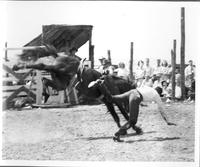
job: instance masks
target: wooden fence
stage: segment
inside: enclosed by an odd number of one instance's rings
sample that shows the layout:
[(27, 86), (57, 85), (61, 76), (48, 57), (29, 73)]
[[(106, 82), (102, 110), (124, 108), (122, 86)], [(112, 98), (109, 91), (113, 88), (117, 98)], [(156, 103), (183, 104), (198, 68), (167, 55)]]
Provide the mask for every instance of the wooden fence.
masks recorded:
[[(42, 83), (41, 79), (42, 77), (51, 78), (51, 77), (48, 73), (34, 70), (27, 70), (29, 69), (20, 70), (16, 72), (12, 70), (5, 62), (3, 65), (4, 72), (3, 75), (3, 85), (2, 89), (3, 89), (3, 110), (13, 107), (14, 103), (17, 98), (28, 97), (32, 99), (36, 103), (34, 104), (40, 105), (42, 102)], [(65, 103), (72, 104), (77, 104), (79, 103), (77, 95), (77, 91), (73, 88), (67, 88), (66, 90), (66, 94), (65, 96), (64, 91), (60, 91), (58, 92), (52, 89), (50, 89), (50, 95), (51, 95), (47, 103), (47, 104), (51, 105), (52, 104), (57, 104), (57, 105)], [(32, 82), (32, 84), (29, 83)]]

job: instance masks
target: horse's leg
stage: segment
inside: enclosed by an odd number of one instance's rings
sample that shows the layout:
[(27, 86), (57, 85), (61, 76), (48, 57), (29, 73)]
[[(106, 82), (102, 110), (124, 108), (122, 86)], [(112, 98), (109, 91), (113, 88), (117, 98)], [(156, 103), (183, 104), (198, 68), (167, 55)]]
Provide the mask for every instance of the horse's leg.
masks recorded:
[(130, 94), (129, 99), (129, 104), (130, 112), (129, 121), (122, 126), (115, 134), (114, 138), (112, 139), (119, 141), (120, 141), (120, 136), (123, 135), (124, 131), (126, 131), (130, 128), (134, 126), (137, 134), (142, 133), (142, 132), (141, 128), (137, 127), (136, 124), (138, 119), (139, 109), (139, 105), (142, 99), (139, 97), (133, 92), (134, 93)]
[(121, 112), (124, 117), (128, 122), (129, 118), (129, 117), (127, 113), (125, 108), (124, 107), (122, 103), (117, 102), (115, 103)]
[[(134, 108), (132, 103), (131, 105), (130, 102), (131, 104), (130, 99), (128, 100), (125, 99), (130, 98), (131, 94), (131, 91), (129, 91), (122, 94), (118, 95), (116, 95), (112, 96), (112, 98), (117, 106), (120, 107), (122, 107), (122, 110), (119, 108), (122, 113), (127, 121), (128, 120), (132, 119), (133, 118), (128, 118), (131, 117), (133, 117), (130, 115), (129, 117), (128, 116), (125, 110), (123, 109), (122, 105), (123, 103), (126, 107), (130, 108), (128, 109), (129, 113), (131, 113), (135, 112), (135, 111), (132, 110), (135, 110), (135, 106)], [(130, 126), (135, 130), (137, 134), (141, 134), (142, 132), (141, 127), (140, 129), (137, 125), (136, 127), (136, 123), (130, 124)], [(120, 133), (122, 133), (126, 131), (127, 130), (123, 129), (123, 132)], [(134, 117), (136, 117), (137, 119), (138, 115), (137, 115), (135, 116)], [(137, 108), (136, 110), (136, 114), (137, 112)], [(139, 107), (138, 110), (139, 112)], [(137, 120), (136, 121), (137, 123)]]
[(127, 113), (129, 113), (129, 103), (128, 102), (124, 102), (124, 106)]
[(47, 87), (51, 87), (56, 90), (57, 90), (57, 86), (54, 81), (51, 80), (44, 77), (42, 78), (43, 90), (42, 94), (44, 97), (44, 103), (46, 103), (50, 95), (49, 88)]
[[(127, 113), (122, 104), (117, 104), (116, 102), (116, 104), (120, 110), (122, 114), (127, 121), (129, 120), (129, 117)], [(133, 130), (135, 130), (137, 134), (141, 134), (142, 132), (141, 128), (136, 125), (132, 125)]]
[(109, 102), (104, 98), (102, 101), (103, 101), (108, 109), (114, 120), (119, 128), (121, 127), (120, 122), (120, 120), (116, 112), (115, 111), (113, 104)]
[(44, 97), (44, 101), (41, 103), (46, 103), (50, 95), (50, 94), (48, 86), (48, 79), (43, 77), (41, 80), (42, 80), (42, 87), (43, 85), (42, 91), (43, 89), (42, 96)]

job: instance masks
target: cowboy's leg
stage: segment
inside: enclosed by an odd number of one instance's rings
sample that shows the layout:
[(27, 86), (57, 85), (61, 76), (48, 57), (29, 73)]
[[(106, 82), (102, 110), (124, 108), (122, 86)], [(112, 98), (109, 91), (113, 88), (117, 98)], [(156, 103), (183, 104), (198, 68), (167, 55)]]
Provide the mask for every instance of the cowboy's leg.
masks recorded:
[(140, 127), (136, 126), (136, 124), (138, 119), (139, 111), (139, 107), (142, 99), (141, 98), (139, 94), (138, 93), (137, 91), (137, 95), (136, 99), (135, 97), (130, 97), (130, 101), (132, 102), (129, 102), (130, 117), (129, 121), (130, 119), (130, 123), (132, 127), (136, 132), (137, 134), (141, 134), (142, 133), (142, 129)]
[(138, 93), (134, 91), (134, 92), (131, 93), (129, 97), (129, 113), (130, 111), (129, 121), (123, 125), (115, 135), (115, 136), (119, 136), (123, 134), (123, 132), (127, 130), (132, 127), (135, 127), (135, 125), (137, 122), (139, 110), (139, 105), (141, 101), (141, 99)]
[(119, 109), (126, 120), (128, 121), (129, 119), (128, 113), (126, 109), (124, 104), (122, 103), (115, 102), (115, 103)]

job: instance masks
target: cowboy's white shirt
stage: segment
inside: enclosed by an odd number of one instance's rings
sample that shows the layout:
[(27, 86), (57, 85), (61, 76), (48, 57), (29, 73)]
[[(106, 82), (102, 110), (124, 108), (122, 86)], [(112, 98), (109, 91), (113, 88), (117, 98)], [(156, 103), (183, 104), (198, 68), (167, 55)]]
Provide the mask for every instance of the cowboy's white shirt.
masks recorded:
[(141, 87), (137, 88), (137, 89), (141, 94), (143, 97), (143, 102), (153, 102), (153, 101), (157, 103), (159, 109), (162, 109), (162, 102), (161, 98), (155, 89), (151, 87), (145, 86)]

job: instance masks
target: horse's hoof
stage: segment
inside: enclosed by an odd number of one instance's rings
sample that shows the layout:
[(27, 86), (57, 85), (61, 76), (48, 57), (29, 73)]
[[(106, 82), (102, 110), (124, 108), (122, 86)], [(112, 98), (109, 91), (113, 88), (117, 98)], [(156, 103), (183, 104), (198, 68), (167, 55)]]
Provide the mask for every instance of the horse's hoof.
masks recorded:
[(127, 135), (127, 131), (125, 130), (124, 130), (120, 132), (120, 135)]
[(135, 129), (137, 135), (142, 135), (143, 133), (142, 129), (138, 127), (136, 128)]
[(127, 135), (127, 130), (123, 129), (120, 129), (119, 131), (115, 133), (115, 136), (122, 136)]
[(115, 142), (123, 142), (123, 140), (121, 140), (119, 136), (114, 136), (113, 139)]

